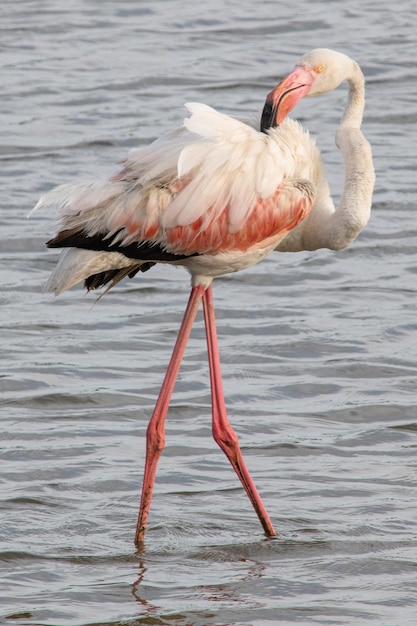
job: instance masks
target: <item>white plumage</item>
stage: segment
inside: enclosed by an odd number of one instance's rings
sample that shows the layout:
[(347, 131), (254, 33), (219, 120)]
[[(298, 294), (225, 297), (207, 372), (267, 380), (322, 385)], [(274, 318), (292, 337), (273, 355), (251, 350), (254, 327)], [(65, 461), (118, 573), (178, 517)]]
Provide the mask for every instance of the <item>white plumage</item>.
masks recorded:
[[(104, 232), (111, 237), (125, 224), (141, 222), (147, 219), (160, 225), (162, 230), (191, 224), (202, 217), (204, 230), (218, 219), (225, 207), (229, 207), (228, 232), (237, 232), (249, 218), (256, 203), (273, 195), (281, 184), (299, 180), (310, 180), (313, 187), (320, 170), (316, 165), (319, 161), (319, 153), (314, 142), (296, 121), (288, 119), (280, 127), (271, 129), (267, 135), (246, 124), (219, 112), (204, 104), (193, 103), (185, 105), (192, 112), (190, 117), (185, 119), (183, 131), (163, 137), (148, 147), (133, 150), (124, 162), (124, 170), (109, 181), (80, 183), (73, 185), (62, 185), (40, 199), (35, 209), (47, 206), (58, 206), (63, 228), (69, 229), (82, 227), (87, 235), (93, 236), (98, 232)], [(132, 235), (124, 232), (119, 238), (121, 244), (132, 241)], [(179, 182), (189, 177), (191, 181), (182, 188)]]

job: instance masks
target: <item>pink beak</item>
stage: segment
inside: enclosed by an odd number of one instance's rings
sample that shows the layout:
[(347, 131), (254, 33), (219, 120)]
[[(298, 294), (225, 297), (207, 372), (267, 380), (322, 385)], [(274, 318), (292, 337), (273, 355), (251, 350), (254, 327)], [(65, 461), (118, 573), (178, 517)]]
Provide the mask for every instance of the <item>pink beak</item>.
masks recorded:
[(280, 124), (301, 98), (307, 95), (317, 74), (313, 69), (299, 65), (268, 94), (266, 100), (263, 111), (261, 121), (261, 131), (265, 131), (269, 128), (274, 127)]

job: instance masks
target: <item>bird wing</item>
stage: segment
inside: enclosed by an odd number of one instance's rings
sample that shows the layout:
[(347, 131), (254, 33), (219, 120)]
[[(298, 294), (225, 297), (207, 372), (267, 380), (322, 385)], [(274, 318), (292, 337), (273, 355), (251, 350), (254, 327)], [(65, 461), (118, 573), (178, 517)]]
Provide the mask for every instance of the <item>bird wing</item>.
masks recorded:
[(63, 185), (41, 199), (37, 206), (54, 204), (60, 208), (62, 230), (52, 242), (53, 246), (70, 245), (82, 247), (82, 239), (88, 239), (89, 247), (96, 250), (105, 249), (118, 252), (129, 249), (135, 258), (142, 258), (131, 251), (137, 246), (144, 248), (144, 243), (161, 251), (174, 255), (212, 254), (233, 249), (244, 250), (268, 240), (280, 239), (309, 214), (314, 196), (314, 187), (308, 168), (312, 141), (296, 122), (288, 120), (279, 128), (263, 133), (240, 121), (218, 112), (205, 104), (191, 103), (186, 105), (191, 114), (184, 122), (184, 127), (169, 133), (147, 147), (131, 151), (121, 171), (107, 181), (82, 183), (78, 185)]

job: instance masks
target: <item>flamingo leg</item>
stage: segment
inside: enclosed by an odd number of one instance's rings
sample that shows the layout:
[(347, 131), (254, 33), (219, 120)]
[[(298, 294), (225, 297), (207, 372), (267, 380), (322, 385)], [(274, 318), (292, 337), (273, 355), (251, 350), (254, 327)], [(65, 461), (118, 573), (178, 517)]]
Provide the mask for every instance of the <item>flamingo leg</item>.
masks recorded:
[(212, 426), (214, 439), (226, 455), (232, 465), (242, 484), (255, 510), (267, 536), (272, 537), (277, 535), (272, 523), (243, 458), (238, 441), (238, 437), (232, 428), (227, 417), (223, 389), (216, 328), (211, 284), (204, 292), (203, 301), (206, 330), (209, 363), (212, 397)]
[(171, 358), (154, 410), (147, 429), (147, 437), (145, 466), (140, 506), (136, 530), (135, 541), (136, 546), (140, 546), (143, 542), (149, 513), (158, 462), (165, 444), (165, 421), (169, 404), (188, 339), (205, 289), (200, 286), (192, 287), (190, 297), (184, 315)]

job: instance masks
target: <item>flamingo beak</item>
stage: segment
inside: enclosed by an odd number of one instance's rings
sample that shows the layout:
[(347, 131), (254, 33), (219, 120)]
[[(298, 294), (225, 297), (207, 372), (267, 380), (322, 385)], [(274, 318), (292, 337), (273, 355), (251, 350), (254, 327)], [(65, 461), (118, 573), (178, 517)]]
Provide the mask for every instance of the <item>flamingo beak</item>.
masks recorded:
[(298, 64), (295, 69), (272, 90), (267, 96), (261, 118), (261, 131), (264, 132), (269, 128), (277, 126), (283, 121), (286, 116), (295, 106), (300, 99), (307, 95), (317, 74), (315, 70)]

